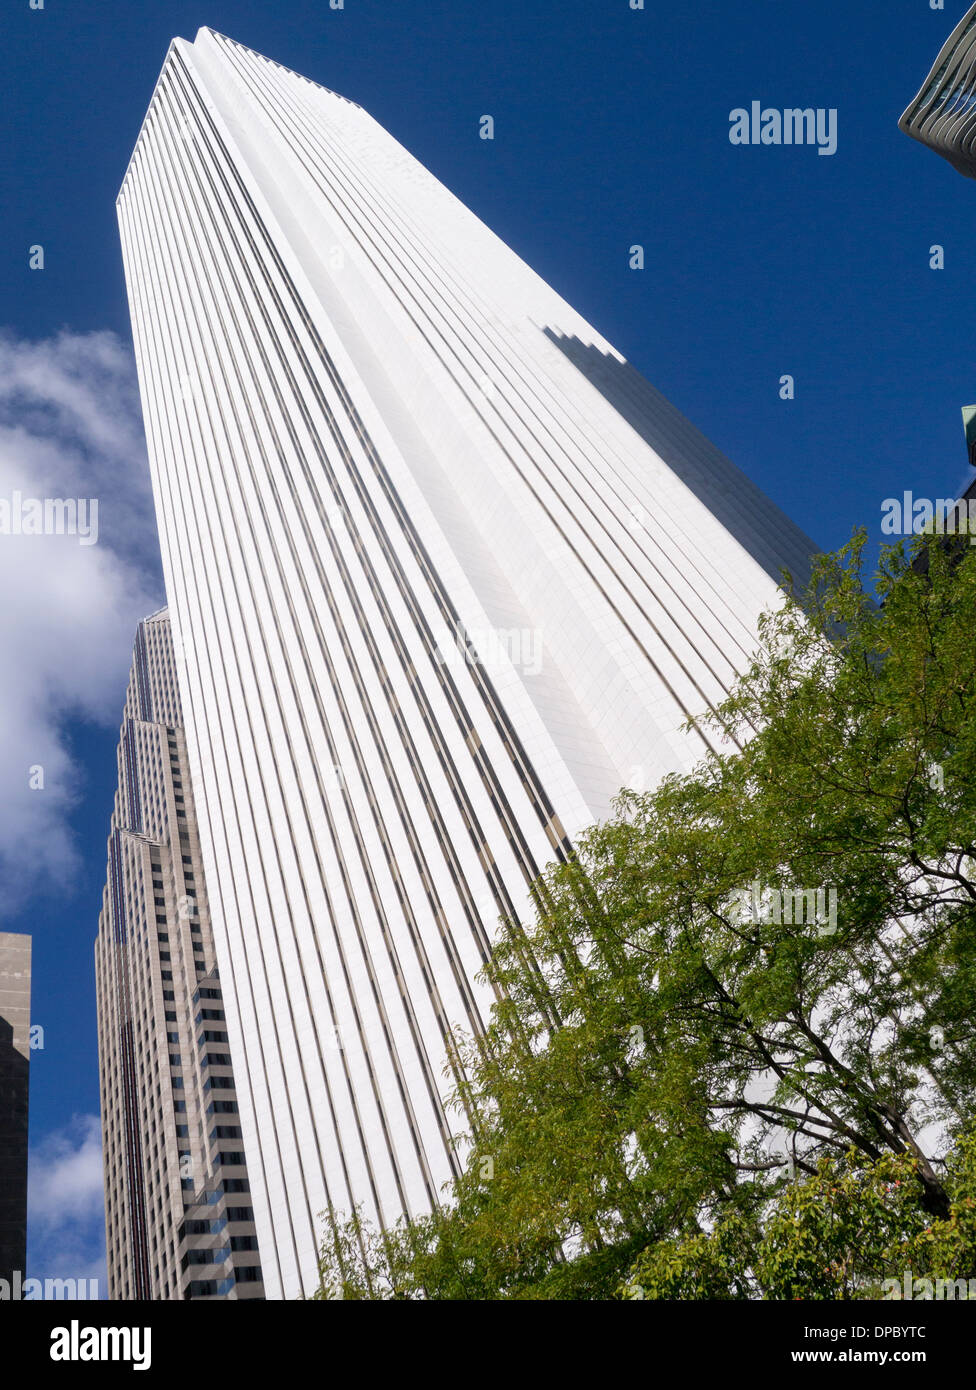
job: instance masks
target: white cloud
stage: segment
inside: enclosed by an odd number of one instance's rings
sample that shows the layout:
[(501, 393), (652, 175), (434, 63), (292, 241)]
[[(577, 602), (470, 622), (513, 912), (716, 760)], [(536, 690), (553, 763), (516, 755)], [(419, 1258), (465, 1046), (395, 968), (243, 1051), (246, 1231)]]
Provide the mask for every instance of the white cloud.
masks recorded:
[(41, 1279), (97, 1279), (100, 1297), (107, 1293), (104, 1247), (103, 1177), (99, 1118), (91, 1115), (75, 1116), (64, 1129), (51, 1133), (31, 1149), (29, 1164), (28, 1218), (28, 1277)]
[[(124, 344), (112, 333), (75, 334), (65, 331), (51, 339), (31, 343), (0, 333), (0, 499), (11, 503), (17, 491), (25, 498), (98, 499), (98, 544), (82, 545), (77, 535), (0, 535), (0, 838), (1, 916), (20, 909), (31, 893), (43, 888), (65, 891), (76, 860), (66, 817), (80, 794), (80, 771), (71, 758), (67, 722), (79, 718), (115, 726), (120, 717), (135, 625), (161, 603), (157, 545), (133, 359)], [(29, 768), (43, 768), (43, 790), (31, 789)]]

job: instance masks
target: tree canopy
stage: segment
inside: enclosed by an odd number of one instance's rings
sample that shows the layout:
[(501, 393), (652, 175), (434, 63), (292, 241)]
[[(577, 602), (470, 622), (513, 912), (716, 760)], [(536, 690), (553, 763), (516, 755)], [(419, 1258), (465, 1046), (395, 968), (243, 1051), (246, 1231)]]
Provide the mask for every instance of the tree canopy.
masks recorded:
[(760, 649), (725, 703), (706, 717), (722, 750), (645, 794), (622, 792), (613, 816), (581, 838), (574, 861), (550, 866), (534, 888), (535, 920), (502, 922), (489, 970), (502, 996), (483, 1037), (456, 1036), (456, 1099), (465, 1123), (466, 1167), (437, 1213), (379, 1233), (356, 1213), (324, 1232), (320, 1297), (462, 1299), (656, 1297), (863, 1297), (906, 1268), (976, 1276), (973, 1217), (974, 987), (976, 980), (976, 553), (924, 537), (883, 550), (871, 593), (863, 580), (864, 535), (817, 562), (810, 588), (762, 619)]

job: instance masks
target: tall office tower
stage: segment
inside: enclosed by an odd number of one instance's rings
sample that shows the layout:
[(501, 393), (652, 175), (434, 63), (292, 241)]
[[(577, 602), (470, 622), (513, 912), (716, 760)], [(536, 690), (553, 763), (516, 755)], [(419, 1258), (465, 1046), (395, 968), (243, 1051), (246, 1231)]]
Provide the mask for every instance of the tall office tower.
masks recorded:
[(968, 177), (976, 177), (976, 3), (961, 19), (943, 46), (922, 88), (899, 120), (900, 129), (946, 158), (958, 171)]
[(115, 1299), (250, 1299), (264, 1297), (240, 1122), (183, 731), (169, 618), (164, 609), (139, 624), (118, 747), (118, 786), (108, 842), (108, 868), (95, 951), (109, 1298)]
[(0, 932), (0, 1280), (7, 1284), (7, 1295), (25, 1274), (27, 1211), (31, 960), (31, 939), (29, 935)]
[(450, 1139), (464, 1118), (445, 1110), (447, 1030), (484, 1026), (493, 994), (478, 980), (500, 914), (526, 914), (529, 882), (609, 806), (622, 784), (649, 785), (700, 757), (711, 735), (680, 727), (718, 702), (754, 647), (759, 611), (777, 604), (780, 564), (801, 575), (814, 548), (804, 535), (527, 266), (360, 107), (207, 29), (171, 45), (119, 196), (118, 212), (170, 609), (181, 646), (179, 672), (205, 865), (267, 1290), (275, 1298), (314, 1288), (322, 1213), (361, 1208), (380, 1222), (429, 1209), (460, 1165)]

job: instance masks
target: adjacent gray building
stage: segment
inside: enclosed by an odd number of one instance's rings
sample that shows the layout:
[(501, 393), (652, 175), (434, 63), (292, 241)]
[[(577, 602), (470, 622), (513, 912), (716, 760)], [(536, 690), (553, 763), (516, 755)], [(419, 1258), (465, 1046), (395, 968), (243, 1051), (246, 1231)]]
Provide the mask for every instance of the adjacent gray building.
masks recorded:
[(901, 130), (940, 154), (965, 176), (976, 177), (976, 3), (961, 19), (944, 44), (924, 84), (899, 121)]
[(113, 1299), (250, 1299), (264, 1297), (248, 1178), (190, 782), (168, 614), (164, 609), (143, 621), (138, 629), (118, 749), (118, 787), (108, 843), (108, 871), (95, 949), (109, 1297)]
[(15, 1273), (24, 1274), (26, 1262), (28, 1111), (28, 1092), (30, 1035), (31, 936), (0, 932), (0, 1279), (12, 1285)]

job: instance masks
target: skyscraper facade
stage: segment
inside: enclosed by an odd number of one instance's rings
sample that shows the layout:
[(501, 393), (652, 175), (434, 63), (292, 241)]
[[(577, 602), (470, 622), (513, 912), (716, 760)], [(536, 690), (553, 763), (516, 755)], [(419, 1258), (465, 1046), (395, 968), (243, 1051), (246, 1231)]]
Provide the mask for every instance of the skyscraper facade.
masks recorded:
[(941, 49), (930, 72), (918, 94), (900, 118), (899, 129), (943, 156), (961, 173), (968, 177), (976, 177), (976, 3), (958, 23)]
[(6, 1283), (6, 1298), (24, 1276), (26, 1267), (31, 969), (31, 936), (0, 931), (0, 1280)]
[(814, 548), (804, 535), (567, 304), (360, 107), (208, 29), (171, 45), (118, 198), (119, 223), (204, 861), (267, 1293), (285, 1297), (314, 1287), (322, 1215), (359, 1207), (383, 1223), (430, 1208), (459, 1167), (446, 1058), (450, 1028), (482, 1029), (493, 995), (479, 979), (499, 916), (529, 911), (528, 885), (548, 862), (569, 855), (578, 832), (607, 813), (621, 785), (652, 786), (667, 772), (689, 769), (715, 738), (700, 722), (749, 659), (760, 611), (777, 603), (781, 566), (802, 577)]
[(189, 777), (169, 618), (164, 609), (139, 625), (118, 746), (118, 784), (108, 843), (108, 868), (95, 951), (109, 1298), (114, 1299), (234, 1299), (264, 1297), (257, 1242), (192, 793)]

